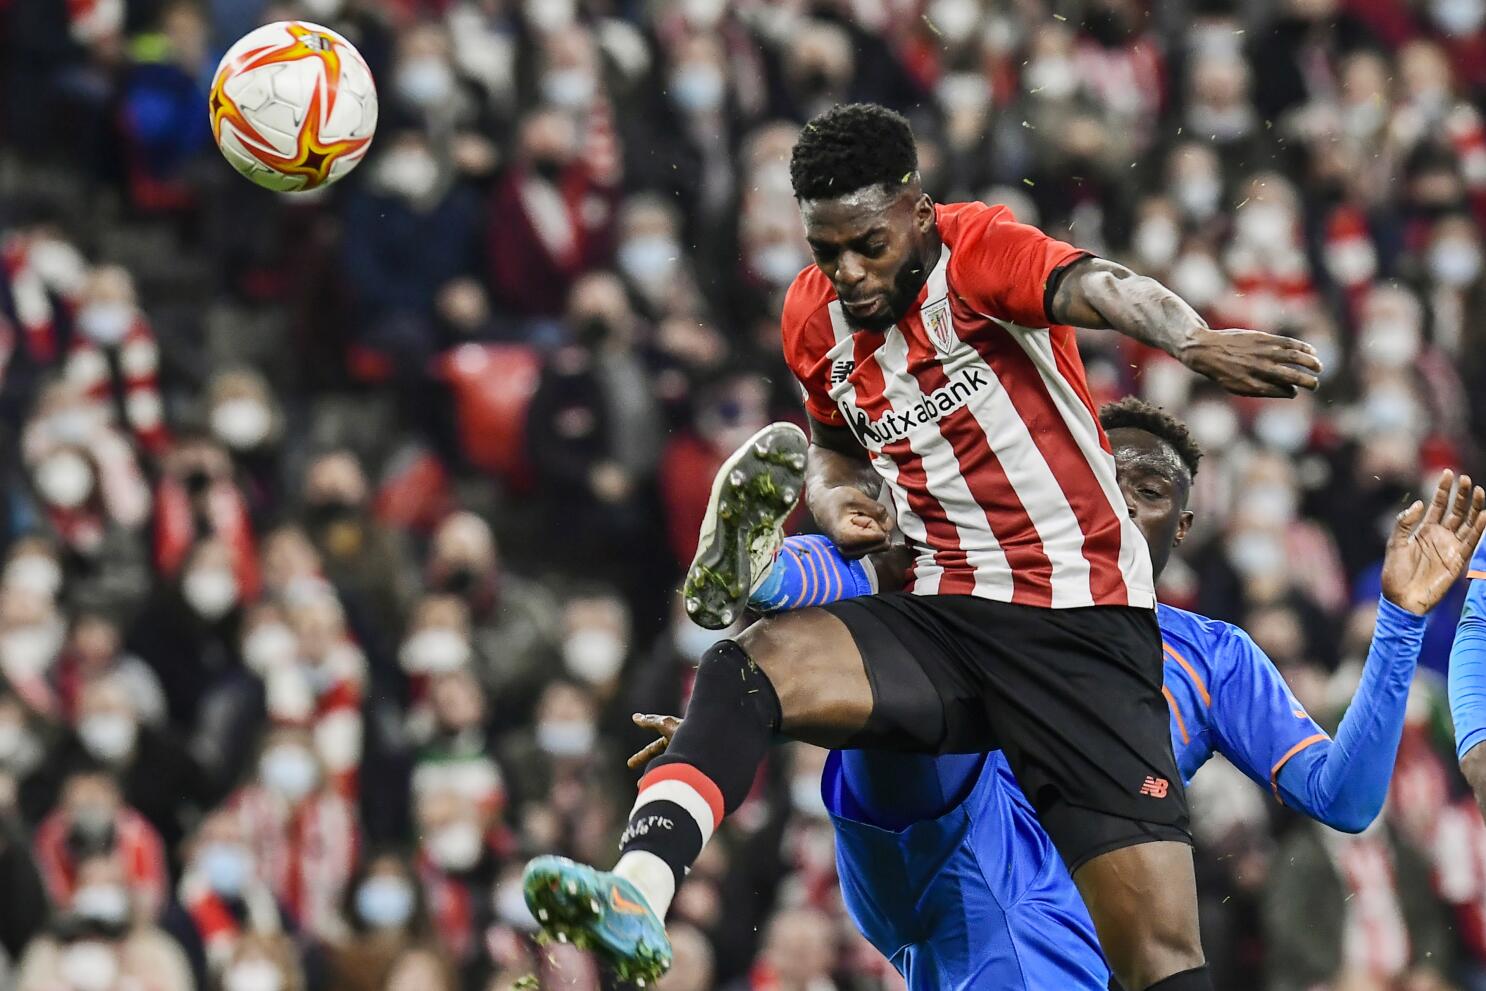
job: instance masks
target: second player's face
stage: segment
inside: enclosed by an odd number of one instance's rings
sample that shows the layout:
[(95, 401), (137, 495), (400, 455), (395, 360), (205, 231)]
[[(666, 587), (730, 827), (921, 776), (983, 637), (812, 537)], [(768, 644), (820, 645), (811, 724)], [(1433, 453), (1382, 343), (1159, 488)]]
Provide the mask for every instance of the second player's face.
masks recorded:
[(854, 327), (881, 332), (892, 326), (909, 310), (928, 275), (925, 270), (926, 240), (933, 225), (933, 204), (914, 184), (895, 191), (876, 186), (833, 199), (802, 201), (801, 209), (806, 235), (817, 266), (827, 276), (841, 301), (847, 321)]
[(1110, 432), (1110, 439), (1116, 461), (1117, 479), (1132, 519), (1144, 537), (1149, 549), (1154, 574), (1159, 576), (1168, 562), (1172, 549), (1184, 539), (1191, 522), (1191, 513), (1185, 510), (1188, 486), (1184, 468), (1179, 468), (1179, 458), (1164, 442), (1144, 431), (1127, 428)]

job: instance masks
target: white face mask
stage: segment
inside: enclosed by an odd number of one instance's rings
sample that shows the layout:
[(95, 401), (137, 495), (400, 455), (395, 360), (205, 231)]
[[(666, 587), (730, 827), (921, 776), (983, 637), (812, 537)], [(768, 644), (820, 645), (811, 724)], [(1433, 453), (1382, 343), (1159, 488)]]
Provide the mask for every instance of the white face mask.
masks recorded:
[(610, 631), (598, 629), (578, 630), (564, 640), (562, 649), (565, 667), (570, 674), (590, 684), (600, 684), (606, 682), (618, 673), (624, 661), (626, 650), (624, 640)]
[(1269, 483), (1254, 486), (1240, 493), (1238, 497), (1237, 513), (1242, 517), (1267, 526), (1271, 526), (1291, 522), (1295, 518), (1298, 499), (1295, 490), (1287, 485)]
[(517, 882), (505, 882), (498, 887), (493, 897), (493, 907), (498, 917), (509, 926), (523, 932), (534, 932), (539, 928), (539, 924), (527, 906), (521, 884)]
[(821, 792), (821, 784), (819, 779), (813, 776), (796, 776), (791, 780), (790, 789), (791, 805), (796, 813), (815, 819), (825, 819), (829, 812)]
[(188, 604), (201, 617), (210, 621), (222, 618), (238, 601), (237, 579), (229, 569), (214, 567), (200, 567), (188, 572), (182, 583), (182, 594)]
[(727, 8), (726, 0), (681, 0), (680, 7), (682, 15), (691, 27), (700, 30), (712, 29), (722, 18)]
[(478, 827), (470, 821), (459, 821), (445, 826), (433, 833), (426, 841), (426, 851), (435, 864), (448, 871), (461, 872), (470, 869), (479, 861), (483, 848), (482, 838)]
[(471, 651), (467, 640), (454, 630), (443, 628), (428, 628), (415, 633), (405, 641), (399, 653), (399, 659), (405, 671), (418, 674), (431, 674), (452, 672), (462, 668), (469, 662)]
[(786, 287), (798, 274), (804, 266), (803, 258), (795, 247), (784, 241), (756, 248), (750, 255), (750, 268), (770, 285), (776, 287)]
[(568, 110), (584, 110), (591, 104), (597, 89), (597, 82), (594, 76), (585, 70), (576, 68), (569, 68), (552, 71), (543, 76), (540, 84), (543, 97), (555, 106)]
[(1308, 413), (1287, 403), (1267, 406), (1256, 416), (1253, 427), (1255, 435), (1266, 447), (1282, 453), (1293, 454), (1305, 447), (1312, 430), (1311, 418)]
[(949, 44), (958, 44), (968, 39), (981, 19), (983, 13), (977, 0), (933, 0), (926, 13), (927, 19)]
[(680, 66), (670, 79), (669, 92), (679, 107), (690, 112), (702, 112), (715, 110), (722, 104), (726, 90), (726, 80), (722, 72), (717, 66), (707, 63)]
[(344, 0), (300, 0), (308, 16), (322, 21), (334, 18), (340, 14), (344, 6)]
[(1024, 85), (1028, 92), (1044, 99), (1062, 100), (1071, 96), (1079, 86), (1074, 65), (1070, 58), (1060, 55), (1040, 56), (1026, 66), (1023, 79)]
[(280, 666), (292, 663), (296, 658), (298, 646), (297, 638), (289, 628), (280, 622), (260, 623), (244, 640), (242, 649), (244, 661), (252, 671), (263, 674)]
[(1211, 256), (1188, 252), (1176, 262), (1170, 273), (1171, 287), (1187, 302), (1195, 308), (1202, 310), (1212, 305), (1228, 285), (1225, 275)]
[(681, 657), (693, 664), (698, 663), (706, 650), (721, 639), (726, 638), (730, 635), (727, 630), (710, 630), (697, 625), (688, 618), (684, 617), (674, 622), (672, 630), (672, 644)]
[(70, 944), (62, 952), (58, 967), (61, 977), (72, 991), (107, 991), (114, 987), (119, 975), (119, 963), (115, 949), (111, 945), (95, 940), (86, 940)]
[(1175, 257), (1180, 245), (1180, 232), (1175, 224), (1167, 217), (1154, 217), (1141, 223), (1135, 232), (1132, 241), (1132, 246), (1136, 254), (1145, 265), (1158, 268), (1166, 268)]
[(1431, 274), (1439, 284), (1452, 288), (1463, 288), (1475, 282), (1482, 269), (1482, 258), (1480, 249), (1467, 239), (1451, 239), (1438, 241), (1430, 251), (1428, 261)]
[(1486, 20), (1486, 4), (1479, 0), (1433, 0), (1430, 7), (1434, 19), (1447, 34), (1456, 37), (1462, 37), (1474, 34)]
[(223, 975), (223, 983), (224, 991), (281, 991), (284, 982), (278, 968), (271, 962), (263, 958), (248, 958), (239, 961), (231, 966)]
[(1256, 248), (1283, 247), (1293, 243), (1294, 233), (1294, 219), (1290, 211), (1277, 203), (1259, 202), (1247, 205), (1237, 213), (1236, 234), (1239, 239)]
[(309, 794), (318, 784), (319, 770), (314, 758), (306, 748), (298, 744), (280, 743), (265, 752), (260, 762), (260, 773), (265, 786), (292, 802), (296, 802)]
[(1239, 422), (1233, 410), (1225, 402), (1203, 401), (1192, 406), (1188, 411), (1186, 422), (1194, 437), (1202, 447), (1211, 450), (1221, 449), (1230, 443), (1238, 436)]
[(35, 483), (42, 497), (51, 505), (65, 509), (73, 509), (83, 504), (93, 492), (95, 479), (92, 467), (83, 456), (73, 450), (62, 450), (51, 454), (35, 468)]
[(415, 106), (424, 109), (442, 104), (447, 101), (454, 91), (455, 79), (452, 70), (447, 62), (439, 57), (430, 55), (411, 58), (398, 69), (394, 78), (394, 88), (402, 97)]
[(679, 246), (671, 239), (662, 235), (646, 235), (628, 239), (620, 247), (617, 254), (617, 262), (622, 272), (634, 281), (644, 286), (667, 284), (677, 265), (680, 254)]
[(267, 437), (272, 425), (272, 416), (267, 406), (259, 400), (245, 397), (225, 399), (211, 411), (210, 420), (212, 431), (224, 443), (234, 450), (250, 450), (260, 445)]
[(1360, 336), (1361, 352), (1370, 363), (1388, 368), (1402, 368), (1413, 362), (1419, 353), (1422, 341), (1419, 328), (1409, 323), (1400, 321), (1377, 321), (1364, 327)]
[(40, 675), (49, 668), (62, 644), (56, 629), (45, 624), (31, 624), (12, 629), (0, 635), (0, 659), (6, 671), (17, 677)]
[(3, 582), (6, 587), (37, 593), (48, 598), (54, 598), (60, 589), (62, 582), (61, 568), (53, 558), (40, 554), (25, 554), (13, 559), (5, 568)]
[(102, 713), (84, 718), (78, 725), (78, 734), (84, 746), (93, 757), (108, 763), (120, 761), (133, 751), (137, 737), (138, 728), (137, 721), (122, 713)]
[(63, 409), (51, 414), (46, 420), (48, 432), (60, 443), (72, 445), (85, 445), (98, 424), (97, 415), (90, 409), (73, 407)]
[(576, 13), (575, 0), (526, 0), (522, 7), (525, 20), (540, 33), (551, 33), (567, 27), (574, 21)]
[(1327, 267), (1333, 277), (1343, 286), (1357, 286), (1371, 279), (1377, 270), (1377, 256), (1371, 241), (1365, 238), (1349, 238), (1341, 242), (1327, 246), (1325, 255)]
[(536, 730), (536, 741), (542, 750), (555, 757), (577, 757), (591, 753), (596, 737), (596, 730), (591, 722), (584, 720), (547, 720), (538, 723)]
[(1271, 577), (1283, 572), (1286, 566), (1286, 554), (1282, 541), (1275, 535), (1266, 531), (1241, 531), (1228, 541), (1227, 547), (1230, 563), (1242, 578), (1251, 579)]
[(414, 148), (401, 148), (388, 153), (378, 166), (377, 177), (380, 184), (388, 191), (411, 200), (419, 200), (429, 195), (437, 185), (439, 177), (439, 167), (431, 154), (425, 150)]
[(79, 328), (94, 343), (103, 347), (111, 347), (120, 343), (127, 334), (135, 319), (136, 313), (135, 308), (129, 304), (121, 302), (99, 302), (88, 304), (81, 308), (77, 317)]
[(25, 749), (27, 732), (21, 724), (10, 720), (0, 722), (0, 763), (8, 763)]
[(1416, 401), (1405, 391), (1394, 388), (1370, 390), (1364, 402), (1362, 412), (1366, 428), (1372, 432), (1383, 433), (1401, 430), (1417, 436), (1425, 426), (1424, 417)]
[(1221, 183), (1212, 175), (1195, 175), (1177, 182), (1175, 189), (1175, 197), (1182, 210), (1192, 219), (1205, 220), (1216, 213), (1221, 195)]
[(128, 894), (123, 886), (112, 884), (93, 884), (78, 889), (72, 898), (71, 908), (74, 913), (86, 919), (110, 926), (121, 926), (127, 922), (129, 909)]

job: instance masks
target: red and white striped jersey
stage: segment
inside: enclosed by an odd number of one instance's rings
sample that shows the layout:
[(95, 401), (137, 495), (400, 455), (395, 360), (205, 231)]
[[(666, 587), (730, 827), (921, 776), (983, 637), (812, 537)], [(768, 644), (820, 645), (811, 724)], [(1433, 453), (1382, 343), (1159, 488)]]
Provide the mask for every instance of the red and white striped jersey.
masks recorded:
[(852, 331), (827, 278), (815, 266), (798, 275), (785, 300), (783, 322), (784, 355), (804, 388), (807, 412), (822, 423), (848, 426), (868, 452), (892, 497), (899, 527), (918, 553), (907, 586), (915, 594), (964, 594), (1055, 609), (1112, 604), (1152, 608), (1156, 602), (1148, 551), (1118, 489), (1113, 458), (1092, 404), (1072, 327), (1048, 325), (1045, 296), (1055, 271), (1082, 256), (1082, 251), (1017, 222), (1003, 206), (963, 203), (936, 207), (944, 248), (913, 309), (887, 332)]

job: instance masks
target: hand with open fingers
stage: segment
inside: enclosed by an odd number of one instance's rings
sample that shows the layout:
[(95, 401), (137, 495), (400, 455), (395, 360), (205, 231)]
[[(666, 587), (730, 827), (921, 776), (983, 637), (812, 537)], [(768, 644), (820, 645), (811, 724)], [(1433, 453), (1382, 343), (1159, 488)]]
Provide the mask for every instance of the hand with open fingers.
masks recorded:
[(893, 524), (887, 507), (873, 497), (849, 485), (835, 486), (813, 498), (811, 504), (812, 513), (825, 534), (836, 544), (842, 555), (848, 558), (857, 558), (888, 548), (893, 530)]
[(677, 716), (635, 713), (631, 715), (634, 724), (642, 729), (651, 730), (659, 734), (659, 738), (631, 756), (627, 761), (627, 766), (633, 770), (638, 770), (663, 753), (667, 748), (671, 739), (679, 728), (682, 720)]
[(1295, 397), (1298, 389), (1315, 390), (1323, 367), (1313, 347), (1304, 341), (1253, 330), (1202, 328), (1181, 350), (1177, 357), (1189, 368), (1211, 379), (1230, 393), (1244, 396), (1282, 398)]
[(1400, 513), (1387, 546), (1381, 574), (1382, 591), (1387, 600), (1416, 615), (1424, 615), (1439, 602), (1466, 567), (1486, 527), (1486, 490), (1472, 484), (1469, 476), (1462, 475), (1457, 486), (1453, 472), (1447, 469), (1442, 474), (1428, 507), (1418, 499)]

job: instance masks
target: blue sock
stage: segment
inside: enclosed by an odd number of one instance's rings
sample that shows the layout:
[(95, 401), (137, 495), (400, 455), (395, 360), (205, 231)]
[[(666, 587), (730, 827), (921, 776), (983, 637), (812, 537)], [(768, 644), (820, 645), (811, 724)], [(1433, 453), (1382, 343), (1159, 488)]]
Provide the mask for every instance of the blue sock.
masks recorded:
[(869, 566), (865, 560), (846, 560), (827, 536), (812, 534), (786, 537), (769, 572), (760, 586), (750, 597), (749, 606), (758, 612), (769, 613), (822, 605), (848, 598), (871, 594), (875, 591)]

